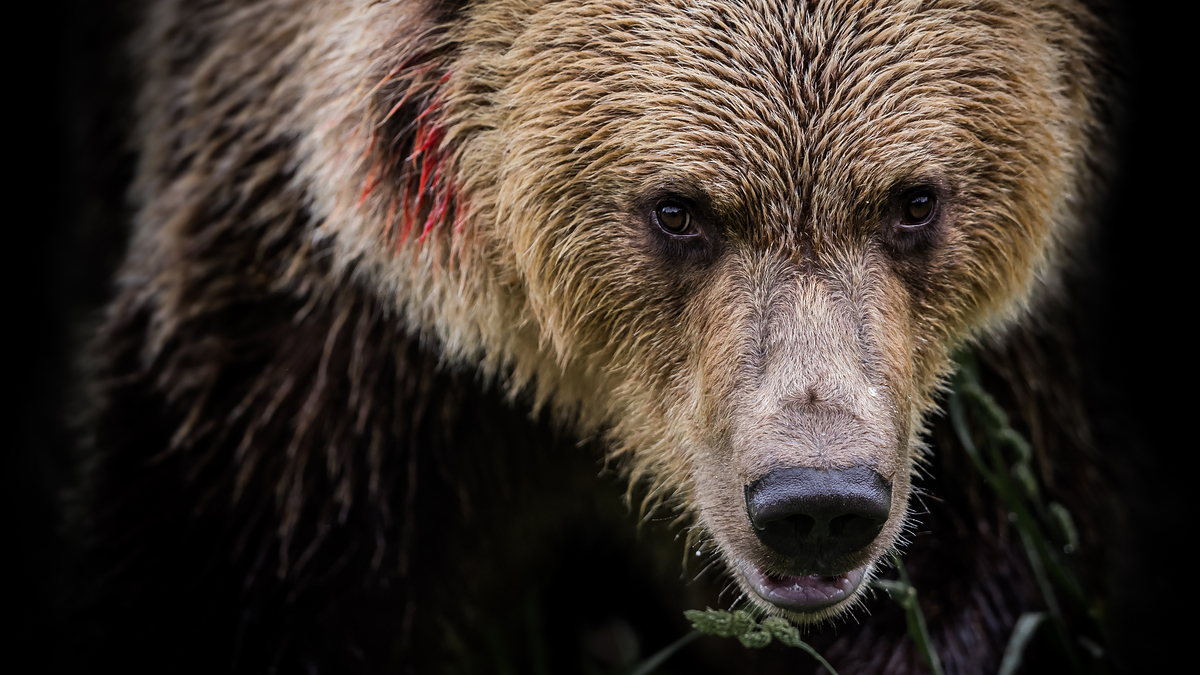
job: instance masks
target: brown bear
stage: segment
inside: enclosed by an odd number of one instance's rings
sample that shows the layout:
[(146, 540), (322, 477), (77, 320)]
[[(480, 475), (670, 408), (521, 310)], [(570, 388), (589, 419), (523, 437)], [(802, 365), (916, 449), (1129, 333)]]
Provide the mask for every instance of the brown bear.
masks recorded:
[[(894, 608), (865, 612), (873, 584), (911, 540), (914, 578), (927, 581), (930, 629), (947, 673), (994, 670), (1018, 615), (1039, 601), (1016, 542), (964, 461), (929, 455), (925, 439), (959, 349), (977, 342), (1045, 462), (1087, 461), (1087, 430), (1068, 400), (1043, 421), (1037, 407), (1061, 392), (1036, 380), (1056, 370), (1055, 314), (1106, 174), (1113, 94), (1105, 12), (1078, 1), (877, 3), (515, 0), (460, 2), (153, 2), (132, 44), (143, 70), (138, 105), (134, 233), (92, 355), (86, 503), (94, 658), (136, 668), (203, 671), (576, 670), (574, 637), (537, 647), (538, 626), (620, 596), (671, 616), (703, 599), (787, 618), (813, 632), (832, 620), (837, 632), (813, 638), (842, 672), (911, 672), (925, 667)], [(752, 653), (721, 643), (690, 657), (693, 672), (813, 665), (801, 651)], [(637, 522), (612, 511), (621, 491), (593, 480), (601, 459), (621, 475), (641, 520), (680, 523), (682, 543), (632, 541)], [(930, 501), (959, 490), (965, 507), (930, 545), (913, 485), (925, 471)], [(1083, 468), (1060, 489), (1093, 545), (1096, 471)], [(679, 553), (715, 571), (690, 590), (676, 589)], [(654, 619), (641, 641), (667, 640), (673, 625)], [(581, 633), (618, 641), (624, 627)]]

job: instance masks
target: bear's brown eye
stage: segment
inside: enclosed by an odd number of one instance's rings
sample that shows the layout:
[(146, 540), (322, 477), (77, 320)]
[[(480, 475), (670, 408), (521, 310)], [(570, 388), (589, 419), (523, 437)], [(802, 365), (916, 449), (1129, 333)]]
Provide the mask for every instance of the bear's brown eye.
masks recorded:
[(675, 202), (665, 202), (656, 207), (655, 217), (660, 227), (668, 233), (676, 235), (684, 235), (692, 233), (692, 219), (689, 210), (684, 206)]
[(920, 190), (906, 197), (902, 213), (902, 225), (908, 227), (916, 227), (926, 224), (931, 220), (935, 210), (936, 198), (930, 190)]

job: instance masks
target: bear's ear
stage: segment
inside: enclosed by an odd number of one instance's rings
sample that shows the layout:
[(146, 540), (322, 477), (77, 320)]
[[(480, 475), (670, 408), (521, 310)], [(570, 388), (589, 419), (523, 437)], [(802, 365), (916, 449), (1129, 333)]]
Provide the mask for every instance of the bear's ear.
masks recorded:
[(451, 76), (453, 46), (434, 37), (430, 42), (418, 40), (396, 58), (390, 68), (380, 68), (381, 74), (365, 98), (360, 130), (366, 146), (362, 159), (362, 186), (357, 207), (373, 211), (382, 216), (381, 240), (397, 254), (409, 245), (418, 250), (431, 236), (449, 245), (461, 231), (456, 187), (451, 166), (453, 152), (446, 144), (446, 89)]

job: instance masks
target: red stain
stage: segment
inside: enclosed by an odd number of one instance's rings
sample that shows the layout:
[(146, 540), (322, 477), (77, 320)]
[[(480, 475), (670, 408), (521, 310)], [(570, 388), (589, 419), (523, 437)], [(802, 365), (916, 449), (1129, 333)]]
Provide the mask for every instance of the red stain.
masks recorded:
[(378, 166), (378, 161), (371, 168), (368, 173), (361, 193), (356, 208), (361, 208), (367, 198), (378, 183), (375, 179)]
[(408, 238), (414, 218), (410, 210), (410, 191), (406, 186), (402, 193), (401, 219), (403, 224), (402, 229), (397, 239), (397, 252), (401, 249)]
[[(435, 206), (432, 210), (426, 222), (422, 233), (418, 240), (419, 243), (423, 243), (425, 238), (435, 225), (441, 221), (445, 214), (449, 201), (449, 190), (443, 188), (440, 192), (440, 198)], [(437, 172), (440, 177), (441, 166), (439, 166)]]
[[(379, 161), (377, 158), (373, 163), (364, 182), (363, 188), (356, 208), (361, 208), (367, 198), (379, 183), (374, 177), (379, 173)], [(374, 150), (377, 138), (376, 132), (372, 130), (369, 142), (363, 156), (364, 161), (370, 156)]]
[(386, 123), (400, 108), (408, 99), (411, 91), (406, 91), (404, 95), (389, 111), (381, 121), (380, 125)]
[(416, 200), (412, 213), (405, 211), (405, 217), (409, 220), (405, 227), (405, 238), (400, 239), (402, 244), (406, 240), (407, 234), (427, 204), (430, 210), (417, 240), (417, 244), (423, 244), (427, 236), (444, 218), (450, 199), (450, 189), (442, 182), (446, 158), (440, 144), (445, 137), (445, 127), (430, 117), (443, 106), (441, 101), (435, 99), (417, 118), (418, 126), (414, 135), (413, 148), (409, 161), (414, 171), (419, 164), (421, 170), (415, 186)]
[[(451, 265), (461, 239), (464, 225), (461, 211), (456, 206), (458, 189), (450, 177), (449, 154), (442, 146), (447, 130), (439, 114), (444, 106), (444, 99), (436, 94), (412, 122), (414, 126), (407, 154), (403, 145), (389, 152), (393, 159), (385, 167), (378, 156), (368, 170), (358, 204), (360, 209), (381, 182), (398, 179), (398, 193), (389, 200), (384, 221), (384, 237), (390, 239), (396, 226), (395, 252), (399, 253), (408, 243), (410, 236), (415, 236), (414, 256), (418, 253), (432, 232), (436, 236), (439, 227), (444, 229), (451, 245)], [(428, 63), (417, 65), (425, 54), (414, 54), (392, 70), (372, 89), (373, 93), (406, 70), (403, 78), (411, 83), (373, 128), (379, 130), (423, 89), (420, 74), (438, 64)], [(377, 138), (373, 129), (364, 157), (375, 154)], [(436, 89), (450, 81), (451, 73), (447, 72), (440, 77)]]

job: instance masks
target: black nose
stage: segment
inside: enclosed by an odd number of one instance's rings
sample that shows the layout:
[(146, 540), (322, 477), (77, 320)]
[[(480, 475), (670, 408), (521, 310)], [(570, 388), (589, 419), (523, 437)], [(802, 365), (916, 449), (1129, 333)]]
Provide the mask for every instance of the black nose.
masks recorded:
[(889, 515), (891, 503), (891, 484), (870, 467), (859, 466), (840, 470), (826, 470), (807, 468), (789, 468), (776, 470), (744, 487), (748, 515), (757, 536), (764, 545), (789, 559), (789, 565), (795, 573), (833, 575), (844, 573), (844, 559), (871, 543), (880, 532)]

